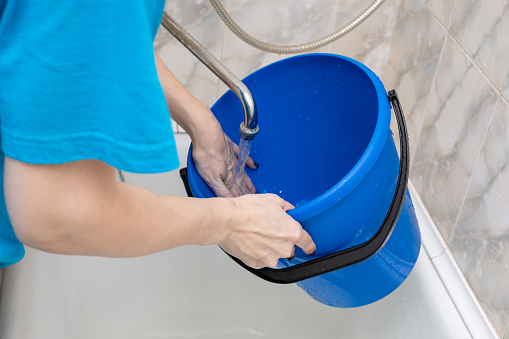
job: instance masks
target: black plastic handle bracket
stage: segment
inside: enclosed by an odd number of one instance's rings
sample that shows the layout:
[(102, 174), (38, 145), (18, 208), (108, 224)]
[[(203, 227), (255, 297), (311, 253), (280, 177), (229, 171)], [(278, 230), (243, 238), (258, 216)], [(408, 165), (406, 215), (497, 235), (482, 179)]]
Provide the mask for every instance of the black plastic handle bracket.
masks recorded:
[[(388, 92), (388, 97), (393, 107), (398, 124), (400, 140), (400, 165), (397, 183), (395, 193), (388, 212), (382, 224), (376, 234), (371, 238), (362, 244), (296, 265), (285, 268), (277, 269), (269, 268), (255, 269), (246, 265), (239, 259), (227, 253), (233, 260), (250, 272), (259, 277), (270, 282), (282, 284), (294, 283), (352, 265), (363, 261), (369, 258), (382, 248), (390, 236), (396, 224), (400, 214), (406, 194), (409, 174), (409, 156), (408, 135), (405, 121), (402, 109), (395, 89)], [(187, 179), (187, 173), (186, 169), (182, 169), (180, 173), (189, 196), (192, 196)]]
[(187, 168), (187, 167), (179, 169), (179, 172), (181, 179), (183, 182), (185, 187), (186, 193), (188, 196), (189, 197), (193, 197), (193, 195), (188, 181)]

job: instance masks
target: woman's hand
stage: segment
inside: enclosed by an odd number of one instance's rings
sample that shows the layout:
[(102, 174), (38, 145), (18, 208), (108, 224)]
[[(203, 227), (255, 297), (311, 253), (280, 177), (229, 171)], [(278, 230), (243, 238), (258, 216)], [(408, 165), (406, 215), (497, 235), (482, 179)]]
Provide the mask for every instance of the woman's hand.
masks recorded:
[(247, 265), (256, 269), (264, 267), (275, 267), (279, 258), (293, 258), (296, 246), (300, 247), (305, 253), (312, 255), (316, 250), (316, 246), (308, 233), (299, 224), (285, 212), (295, 207), (274, 194), (258, 194), (256, 195), (246, 195), (232, 199), (237, 211), (238, 220), (234, 220), (224, 239), (218, 244), (222, 249), (241, 260)]
[[(234, 197), (250, 193), (255, 193), (255, 188), (245, 172), (237, 184), (235, 181), (235, 172), (238, 155), (238, 146), (229, 139), (223, 132), (219, 123), (211, 112), (209, 107), (192, 95), (177, 79), (157, 55), (155, 57), (158, 74), (172, 118), (190, 135), (193, 142), (193, 159), (199, 174), (218, 197)], [(259, 167), (248, 157), (246, 165), (251, 168)]]
[[(247, 194), (254, 194), (256, 190), (250, 179), (244, 171), (239, 181), (235, 181), (235, 174), (239, 153), (239, 148), (222, 130), (219, 124), (216, 120), (205, 134), (195, 135), (193, 139), (193, 160), (198, 172), (201, 177), (218, 197), (235, 197)], [(254, 162), (252, 158), (248, 157), (245, 165), (251, 168), (255, 169), (259, 166)]]

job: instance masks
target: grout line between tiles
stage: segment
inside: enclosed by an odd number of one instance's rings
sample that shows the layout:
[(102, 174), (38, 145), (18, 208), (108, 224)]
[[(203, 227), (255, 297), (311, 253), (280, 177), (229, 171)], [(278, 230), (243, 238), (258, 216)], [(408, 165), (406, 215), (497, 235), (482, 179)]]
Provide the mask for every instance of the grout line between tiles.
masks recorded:
[[(331, 17), (329, 28), (329, 32), (331, 32), (334, 30), (336, 22), (336, 18), (338, 9), (338, 4), (339, 0), (335, 0), (334, 2), (332, 14), (332, 19)], [(326, 52), (329, 53), (330, 53), (332, 44), (328, 44), (327, 47)]]
[[(458, 45), (461, 50), (466, 56), (477, 68), (492, 87), (501, 95), (501, 89), (498, 89), (497, 87), (491, 80), (487, 75), (482, 68), (470, 55), (463, 47), (453, 34), (449, 30), (436, 16), (430, 8), (421, 0), (418, 0), (421, 4), (434, 19), (446, 30), (448, 36)], [(449, 23), (449, 27), (452, 22), (452, 15)], [(457, 1), (456, 2), (453, 11), (456, 7)]]
[(449, 22), (447, 24), (447, 28), (448, 30), (450, 26), (451, 26), (454, 15), (458, 2), (458, 0), (455, 0), (454, 3), (451, 13), (451, 15), (449, 19)]
[[(219, 21), (222, 28), (222, 35), (221, 48), (220, 52), (219, 59), (223, 64), (224, 62), (223, 58), (224, 58), (225, 38), (226, 34), (225, 34), (227, 27), (222, 23), (220, 19), (216, 16), (218, 21)], [(219, 98), (221, 94), (220, 92), (221, 90), (221, 81), (218, 77), (217, 81), (216, 90), (216, 98)], [(230, 1), (226, 0), (224, 5), (223, 3), (223, 5), (226, 9), (230, 10), (228, 6)]]
[[(421, 120), (419, 124), (418, 131), (416, 138), (416, 143), (415, 150), (413, 155), (415, 156), (421, 135), (422, 129), (425, 119), (431, 95), (432, 90), (437, 78), (438, 72), (444, 53), (448, 35), (447, 29), (445, 29), (445, 34), (440, 54), (438, 59), (436, 68), (430, 86), (429, 90), (427, 95), (426, 102), (423, 108)], [(438, 21), (440, 20), (434, 18)]]
[(502, 94), (500, 98), (503, 100), (501, 101), (504, 101), (506, 105), (509, 105), (509, 99), (506, 99)]

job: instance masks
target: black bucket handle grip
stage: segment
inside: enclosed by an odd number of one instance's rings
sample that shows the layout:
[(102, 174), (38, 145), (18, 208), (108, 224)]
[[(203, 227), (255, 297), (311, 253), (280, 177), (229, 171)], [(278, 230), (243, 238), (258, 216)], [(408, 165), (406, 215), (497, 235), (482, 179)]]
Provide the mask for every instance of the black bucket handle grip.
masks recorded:
[[(231, 258), (241, 266), (250, 272), (259, 277), (270, 282), (282, 284), (294, 283), (352, 265), (359, 263), (369, 258), (375, 254), (383, 247), (390, 236), (396, 224), (402, 209), (407, 190), (409, 173), (409, 156), (408, 135), (405, 120), (398, 96), (395, 90), (388, 91), (388, 97), (394, 110), (398, 125), (400, 141), (400, 165), (397, 184), (394, 196), (387, 214), (382, 224), (376, 234), (371, 238), (362, 244), (314, 259), (308, 261), (300, 264), (280, 269), (268, 268), (255, 269), (248, 266), (239, 259), (226, 252)], [(186, 188), (186, 193), (192, 197), (187, 178), (187, 168), (183, 168), (179, 172)]]

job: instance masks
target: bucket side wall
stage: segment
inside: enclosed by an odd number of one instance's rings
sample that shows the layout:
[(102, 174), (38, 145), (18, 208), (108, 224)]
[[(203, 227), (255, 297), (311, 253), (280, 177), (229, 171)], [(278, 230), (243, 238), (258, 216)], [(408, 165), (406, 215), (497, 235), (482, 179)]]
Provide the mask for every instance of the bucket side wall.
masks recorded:
[(360, 263), (310, 279), (303, 281), (297, 284), (313, 298), (320, 302), (330, 306), (345, 308), (364, 306), (384, 298), (398, 288), (405, 280), (411, 272), (419, 255), (420, 249), (420, 235), (418, 226), (410, 196), (407, 192), (400, 217), (394, 230), (387, 242), (374, 256)]
[(317, 252), (319, 256), (357, 245), (367, 240), (376, 233), (383, 221), (388, 211), (395, 191), (399, 168), (399, 160), (391, 134), (389, 131), (385, 145), (374, 166), (354, 190), (327, 210), (316, 216), (302, 223), (303, 227), (310, 233), (317, 245)]

